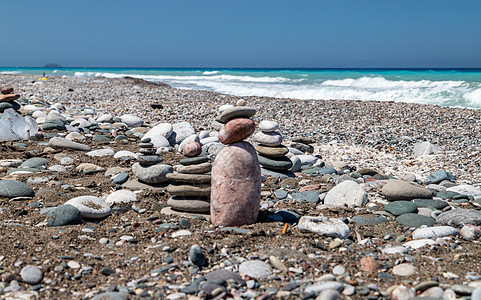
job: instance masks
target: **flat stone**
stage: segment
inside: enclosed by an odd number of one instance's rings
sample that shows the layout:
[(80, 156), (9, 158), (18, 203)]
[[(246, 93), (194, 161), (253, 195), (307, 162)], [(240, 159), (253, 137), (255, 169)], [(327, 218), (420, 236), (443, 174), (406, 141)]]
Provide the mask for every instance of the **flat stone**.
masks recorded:
[(47, 159), (38, 157), (34, 157), (34, 158), (27, 159), (27, 160), (23, 162), (20, 166), (20, 168), (31, 168), (44, 169), (45, 167), (49, 162)]
[[(309, 166), (314, 165), (317, 161), (317, 157), (310, 155), (304, 154), (300, 154), (302, 155), (297, 155), (301, 163), (301, 166)], [(331, 168), (336, 171), (334, 173), (338, 172), (333, 168), (331, 166)]]
[(321, 217), (304, 216), (300, 218), (298, 226), (301, 232), (311, 232), (316, 233), (323, 236), (336, 237), (343, 239), (349, 238), (350, 229), (342, 220), (325, 217), (319, 216)]
[(368, 201), (368, 195), (366, 191), (357, 183), (351, 180), (347, 180), (340, 183), (331, 189), (327, 194), (324, 200), (324, 204), (331, 205), (345, 206), (344, 205), (351, 207), (354, 206), (361, 207), (366, 205)]
[(256, 222), (259, 210), (261, 194), (261, 175), (259, 163), (254, 147), (249, 143), (242, 141), (230, 145), (221, 150), (214, 162), (212, 169), (211, 220), (214, 225), (227, 226), (236, 226), (252, 224)]
[(286, 198), (288, 195), (288, 193), (284, 190), (277, 190), (274, 192), (274, 196), (275, 195), (277, 199), (281, 199), (281, 200)]
[(301, 143), (291, 142), (290, 147), (293, 148), (294, 148), (304, 153), (313, 153), (314, 151), (314, 147), (311, 145)]
[(121, 122), (125, 123), (128, 127), (133, 128), (140, 127), (142, 126), (144, 122), (140, 117), (130, 114), (125, 114), (120, 117), (121, 118)]
[(174, 173), (170, 173), (166, 175), (166, 178), (172, 181), (184, 183), (190, 183), (194, 184), (199, 183), (210, 183), (211, 181), (211, 175), (198, 174), (194, 174)]
[(436, 226), (432, 227), (424, 228), (419, 228), (415, 230), (412, 234), (412, 238), (415, 240), (420, 239), (433, 239), (441, 237), (456, 235), (457, 235), (461, 234), (459, 230), (453, 227), (449, 226)]
[(219, 269), (221, 270), (216, 270), (205, 274), (206, 279), (210, 281), (221, 279), (227, 281), (231, 280), (237, 283), (238, 285), (243, 286), (245, 285), (245, 282), (239, 274), (225, 269)]
[(254, 137), (255, 141), (262, 145), (267, 146), (272, 146), (272, 147), (281, 145), (283, 139), (281, 134), (277, 132), (264, 132), (260, 131), (254, 135)]
[(129, 299), (129, 295), (128, 293), (114, 292), (105, 292), (94, 296), (91, 300), (127, 300)]
[(327, 282), (317, 282), (313, 284), (306, 287), (304, 291), (305, 294), (319, 294), (323, 291), (325, 290), (332, 289), (338, 291), (342, 291), (344, 285), (342, 282), (334, 281), (329, 281)]
[(384, 223), (389, 221), (385, 218), (381, 216), (369, 216), (371, 217), (363, 216), (354, 216), (353, 218), (352, 216), (352, 221), (362, 226), (371, 226), (378, 225)]
[(266, 157), (274, 157), (274, 158), (287, 156), (286, 155), (288, 152), (289, 154), (289, 150), (286, 146), (282, 145), (272, 147), (260, 145), (256, 145), (255, 149), (258, 153)]
[(41, 270), (36, 266), (32, 265), (26, 265), (28, 266), (23, 267), (21, 271), (20, 270), (20, 275), (23, 281), (31, 285), (35, 285), (40, 283), (41, 282), (43, 278), (43, 274)]
[(435, 224), (436, 223), (434, 219), (421, 215), (413, 213), (408, 213), (400, 215), (396, 219), (396, 221), (402, 225), (411, 228), (417, 228), (423, 226), (421, 225), (431, 226)]
[(123, 210), (130, 209), (130, 208), (134, 202), (137, 202), (137, 195), (131, 191), (126, 189), (122, 189), (114, 192), (108, 195), (105, 199), (105, 203), (106, 203), (110, 206), (112, 210)]
[(296, 137), (291, 140), (294, 142), (306, 144), (313, 144), (317, 142), (313, 139), (315, 138), (307, 137)]
[(292, 167), (292, 161), (288, 158), (284, 156), (285, 157), (267, 157), (260, 155), (258, 155), (258, 160), (259, 162), (264, 168), (272, 170), (285, 171)]
[(4, 94), (5, 95), (13, 93), (14, 89), (13, 87), (9, 86), (8, 87), (4, 87), (0, 89), (1, 94)]
[(171, 165), (163, 164), (159, 164), (151, 166), (143, 166), (136, 162), (132, 167), (132, 171), (137, 178), (141, 181), (146, 183), (155, 184), (165, 182), (167, 181), (166, 175), (173, 172), (173, 168)]
[(198, 184), (192, 185), (172, 184), (168, 186), (166, 190), (172, 195), (177, 196), (183, 196), (187, 197), (191, 196), (208, 197), (211, 195), (211, 188), (210, 184)]
[(471, 185), (463, 184), (465, 185), (459, 185), (447, 188), (446, 191), (451, 191), (456, 192), (462, 194), (473, 195), (481, 195), (481, 190), (479, 187), (475, 187)]
[(303, 192), (293, 193), (289, 195), (290, 198), (297, 201), (306, 201), (311, 202), (317, 204), (320, 202), (319, 195), (317, 192), (313, 191), (305, 191)]
[(233, 119), (226, 123), (226, 125), (222, 127), (219, 133), (218, 137), (220, 142), (225, 145), (231, 144), (236, 142), (241, 141), (247, 138), (253, 134), (256, 128), (255, 122), (253, 120), (245, 118), (240, 118), (236, 119)]
[(101, 157), (112, 156), (116, 153), (115, 152), (113, 149), (109, 149), (108, 148), (104, 149), (101, 149), (90, 151), (86, 153), (86, 156), (93, 157)]
[(182, 166), (184, 165), (177, 166), (174, 168), (178, 173), (189, 174), (202, 174), (207, 173), (211, 171), (212, 165), (209, 161), (204, 163), (199, 163), (201, 164)]
[(445, 180), (449, 180), (454, 182), (456, 180), (454, 176), (446, 171), (444, 170), (439, 170), (432, 173), (428, 176), (427, 177), (427, 182), (430, 183), (437, 184)]
[(32, 188), (31, 188), (27, 185), (24, 183), (18, 181), (12, 180), (0, 180), (0, 197), (12, 198), (23, 197), (34, 197), (35, 193)]
[(158, 164), (162, 162), (163, 161), (161, 157), (158, 155), (138, 155), (136, 159), (138, 163), (142, 165), (143, 166), (149, 166)]
[(449, 211), (443, 213), (438, 216), (436, 220), (439, 224), (451, 226), (461, 227), (465, 225), (481, 225), (481, 211), (474, 210), (468, 209), (463, 209), (459, 208), (457, 209), (453, 209)]
[(239, 269), (239, 273), (245, 275), (247, 275), (253, 278), (260, 279), (265, 279), (272, 274), (272, 270), (270, 266), (266, 263), (264, 261), (256, 260), (252, 260), (250, 261), (246, 261), (240, 264)]
[(92, 137), (92, 141), (94, 142), (103, 143), (107, 143), (111, 141), (111, 138), (108, 137), (104, 135), (99, 134), (101, 135), (95, 135)]
[(80, 224), (82, 221), (81, 212), (75, 207), (69, 204), (65, 204), (57, 207), (47, 213), (47, 224), (50, 226), (58, 226), (69, 225)]
[(180, 160), (179, 163), (182, 165), (186, 166), (190, 165), (194, 165), (208, 162), (209, 160), (210, 159), (206, 156), (198, 156), (200, 157), (185, 158)]
[(42, 130), (66, 130), (66, 127), (65, 122), (59, 119), (48, 119), (42, 124), (41, 125)]
[(382, 188), (381, 192), (387, 199), (391, 201), (404, 200), (410, 200), (418, 198), (423, 198), (425, 199), (432, 198), (432, 193), (427, 189), (402, 180), (389, 180)]
[(279, 125), (278, 123), (274, 121), (264, 120), (259, 123), (259, 128), (261, 131), (268, 132), (272, 132), (276, 131), (279, 127)]
[(123, 150), (115, 153), (113, 157), (116, 159), (125, 158), (123, 157), (133, 158), (137, 158), (138, 156), (138, 155), (130, 151), (127, 151)]
[(393, 274), (397, 276), (410, 276), (414, 274), (416, 270), (415, 271), (415, 267), (412, 264), (408, 263), (404, 263), (402, 264), (401, 264), (394, 266), (393, 270)]
[(222, 122), (226, 123), (232, 119), (237, 118), (249, 118), (255, 115), (257, 110), (253, 107), (243, 106), (234, 106), (236, 107), (232, 107), (228, 108), (221, 112), (217, 119)]
[(209, 213), (210, 209), (210, 201), (209, 197), (198, 197), (200, 196), (187, 197), (175, 196), (177, 197), (172, 197), (167, 201), (167, 205), (176, 210), (185, 212), (200, 213)]
[(385, 205), (384, 209), (395, 216), (398, 216), (407, 213), (416, 213), (418, 209), (416, 208), (418, 207), (415, 203), (407, 201), (396, 201)]
[(437, 243), (433, 240), (429, 239), (418, 239), (420, 240), (415, 240), (407, 242), (403, 244), (403, 247), (408, 247), (414, 249), (418, 249), (423, 247), (433, 245)]
[(71, 199), (65, 203), (73, 206), (77, 208), (80, 212), (83, 218), (91, 218), (96, 219), (103, 218), (111, 214), (111, 208), (106, 202), (99, 198), (94, 196), (81, 196), (77, 197)]
[(78, 143), (59, 137), (54, 137), (49, 140), (50, 147), (51, 146), (55, 148), (63, 148), (76, 150), (85, 151), (90, 151), (90, 147), (86, 145)]
[(261, 168), (261, 175), (270, 177), (283, 179), (288, 178), (294, 178), (295, 176), (295, 174), (291, 171), (288, 170), (282, 171), (269, 170), (264, 168)]
[(160, 123), (153, 127), (145, 134), (143, 138), (151, 138), (151, 139), (155, 136), (160, 136), (166, 139), (168, 139), (172, 133), (173, 129), (173, 128), (172, 124), (168, 123)]
[(443, 209), (449, 205), (447, 202), (441, 200), (433, 199), (414, 199), (413, 202), (417, 207), (431, 207), (439, 210)]

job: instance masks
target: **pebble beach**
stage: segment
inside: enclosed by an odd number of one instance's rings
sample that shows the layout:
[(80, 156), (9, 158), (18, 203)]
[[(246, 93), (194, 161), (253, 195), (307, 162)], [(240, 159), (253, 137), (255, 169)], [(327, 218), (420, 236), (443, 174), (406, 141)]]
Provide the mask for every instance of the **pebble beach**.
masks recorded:
[[(481, 229), (481, 110), (407, 103), (352, 100), (305, 100), (259, 97), (241, 97), (199, 90), (176, 89), (167, 85), (133, 78), (75, 77), (49, 77), (40, 81), (38, 76), (1, 74), (0, 87), (14, 87), (21, 116), (33, 116), (40, 124), (39, 133), (27, 140), (1, 142), (0, 167), (0, 299), (261, 299), (481, 299), (481, 264), (479, 260)], [(174, 174), (188, 166), (184, 158), (187, 143), (169, 140), (156, 151), (145, 135), (159, 123), (172, 124), (178, 140), (187, 121), (191, 139), (203, 147), (197, 150), (213, 162), (218, 152), (206, 147), (222, 147), (212, 122), (218, 118), (220, 106), (244, 103), (256, 110), (251, 118), (257, 126), (263, 121), (271, 121), (282, 136), (287, 162), (299, 160), (299, 168), (278, 172), (262, 169), (260, 208), (256, 223), (240, 226), (216, 226), (204, 208), (182, 213), (168, 207), (175, 192), (172, 182), (187, 177), (169, 175), (162, 183), (152, 181), (136, 163), (149, 160), (148, 165), (163, 166), (161, 172)], [(90, 201), (97, 203), (93, 208), (68, 224), (57, 225), (61, 214), (68, 215), (69, 211), (54, 211), (68, 202), (74, 206)], [(211, 169), (198, 162), (204, 180)], [(259, 142), (254, 135), (244, 140), (255, 145)], [(205, 196), (210, 194), (210, 187), (203, 181)]]

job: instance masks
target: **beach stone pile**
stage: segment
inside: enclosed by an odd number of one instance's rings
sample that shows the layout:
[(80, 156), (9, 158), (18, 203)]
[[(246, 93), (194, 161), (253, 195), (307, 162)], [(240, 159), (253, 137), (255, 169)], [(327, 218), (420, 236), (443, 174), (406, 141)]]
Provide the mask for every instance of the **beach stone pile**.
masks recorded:
[(272, 175), (279, 172), (293, 178), (294, 174), (288, 170), (293, 167), (293, 162), (286, 156), (289, 152), (289, 150), (286, 146), (282, 145), (283, 137), (277, 130), (279, 126), (277, 122), (264, 120), (259, 125), (260, 131), (254, 135), (254, 139), (258, 144), (255, 148), (258, 153), (258, 157), (259, 161), (262, 166), (262, 175)]
[(211, 180), (210, 170), (212, 166), (207, 156), (199, 156), (202, 150), (200, 144), (196, 142), (192, 142), (184, 146), (183, 153), (186, 158), (180, 160), (180, 165), (175, 168), (176, 172), (167, 174), (166, 178), (174, 182), (167, 187), (167, 191), (173, 196), (167, 201), (167, 205), (176, 211), (191, 213), (209, 213), (210, 208)]
[(259, 207), (261, 195), (261, 175), (259, 163), (254, 147), (250, 143), (243, 141), (255, 132), (255, 122), (249, 118), (256, 114), (256, 108), (245, 106), (233, 106), (222, 111), (216, 120), (225, 124), (220, 130), (218, 137), (220, 142), (227, 146), (218, 153), (213, 164), (212, 173), (211, 214), (211, 220), (214, 225), (227, 226), (236, 226), (252, 224), (256, 222), (259, 211)]
[(132, 171), (134, 174), (141, 182), (149, 184), (159, 184), (168, 181), (166, 175), (173, 172), (173, 167), (168, 164), (162, 164), (162, 158), (156, 154), (157, 150), (151, 142), (151, 138), (143, 138), (139, 144), (140, 148), (139, 152), (142, 154), (137, 157), (137, 161), (132, 167)]
[(0, 89), (0, 113), (3, 113), (4, 110), (11, 108), (17, 111), (21, 108), (21, 106), (18, 102), (14, 101), (20, 98), (20, 94), (13, 93), (14, 90), (13, 87), (5, 87)]

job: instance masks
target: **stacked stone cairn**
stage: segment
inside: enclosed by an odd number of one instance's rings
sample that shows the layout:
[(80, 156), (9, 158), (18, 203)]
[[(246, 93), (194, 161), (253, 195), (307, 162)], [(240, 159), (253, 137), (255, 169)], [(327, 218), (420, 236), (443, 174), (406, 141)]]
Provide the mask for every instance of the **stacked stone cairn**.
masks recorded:
[[(259, 164), (265, 169), (276, 172), (287, 173), (292, 166), (292, 161), (286, 156), (289, 152), (288, 147), (282, 145), (283, 137), (277, 130), (279, 126), (277, 122), (264, 120), (259, 125), (260, 131), (254, 135), (254, 139), (258, 144), (255, 148), (258, 153)], [(269, 173), (262, 169), (264, 175), (269, 175)]]
[(236, 105), (222, 110), (216, 121), (225, 125), (220, 129), (218, 137), (220, 142), (227, 146), (218, 153), (214, 161), (212, 168), (212, 186), (210, 211), (211, 213), (211, 221), (214, 225), (223, 226), (238, 226), (252, 224), (256, 222), (259, 210), (261, 185), (261, 176), (259, 162), (254, 148), (249, 142), (243, 141), (253, 134), (256, 126), (254, 121), (250, 117), (254, 116), (256, 112), (256, 108), (240, 105)]
[(174, 182), (167, 187), (167, 191), (173, 196), (166, 202), (173, 210), (188, 213), (209, 213), (210, 208), (211, 180), (211, 175), (210, 173), (212, 166), (207, 156), (199, 156), (202, 151), (201, 145), (197, 142), (191, 142), (184, 146), (182, 153), (186, 158), (180, 159), (180, 165), (175, 167), (175, 173), (166, 174), (167, 179)]
[(19, 103), (14, 100), (20, 99), (20, 95), (12, 92), (14, 91), (13, 87), (3, 87), (5, 88), (1, 88), (0, 93), (1, 91), (0, 98), (0, 113), (4, 113), (2, 112), (7, 109), (12, 108), (16, 111), (17, 111), (22, 107)]
[(140, 141), (139, 148), (140, 155), (137, 156), (137, 162), (132, 167), (132, 171), (134, 174), (141, 182), (149, 184), (159, 184), (167, 181), (166, 175), (173, 172), (173, 166), (166, 164), (161, 164), (162, 158), (157, 154), (157, 148), (155, 148), (150, 138), (145, 138)]

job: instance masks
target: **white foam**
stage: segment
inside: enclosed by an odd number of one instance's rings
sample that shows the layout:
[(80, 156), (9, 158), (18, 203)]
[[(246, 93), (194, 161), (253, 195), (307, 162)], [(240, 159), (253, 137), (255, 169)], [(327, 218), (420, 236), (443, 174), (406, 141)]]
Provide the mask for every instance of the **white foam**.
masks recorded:
[(21, 74), (21, 72), (19, 71), (1, 71), (0, 74), (10, 74), (8, 75), (17, 74)]
[(206, 75), (210, 75), (217, 74), (220, 72), (218, 71), (205, 71), (201, 74)]

